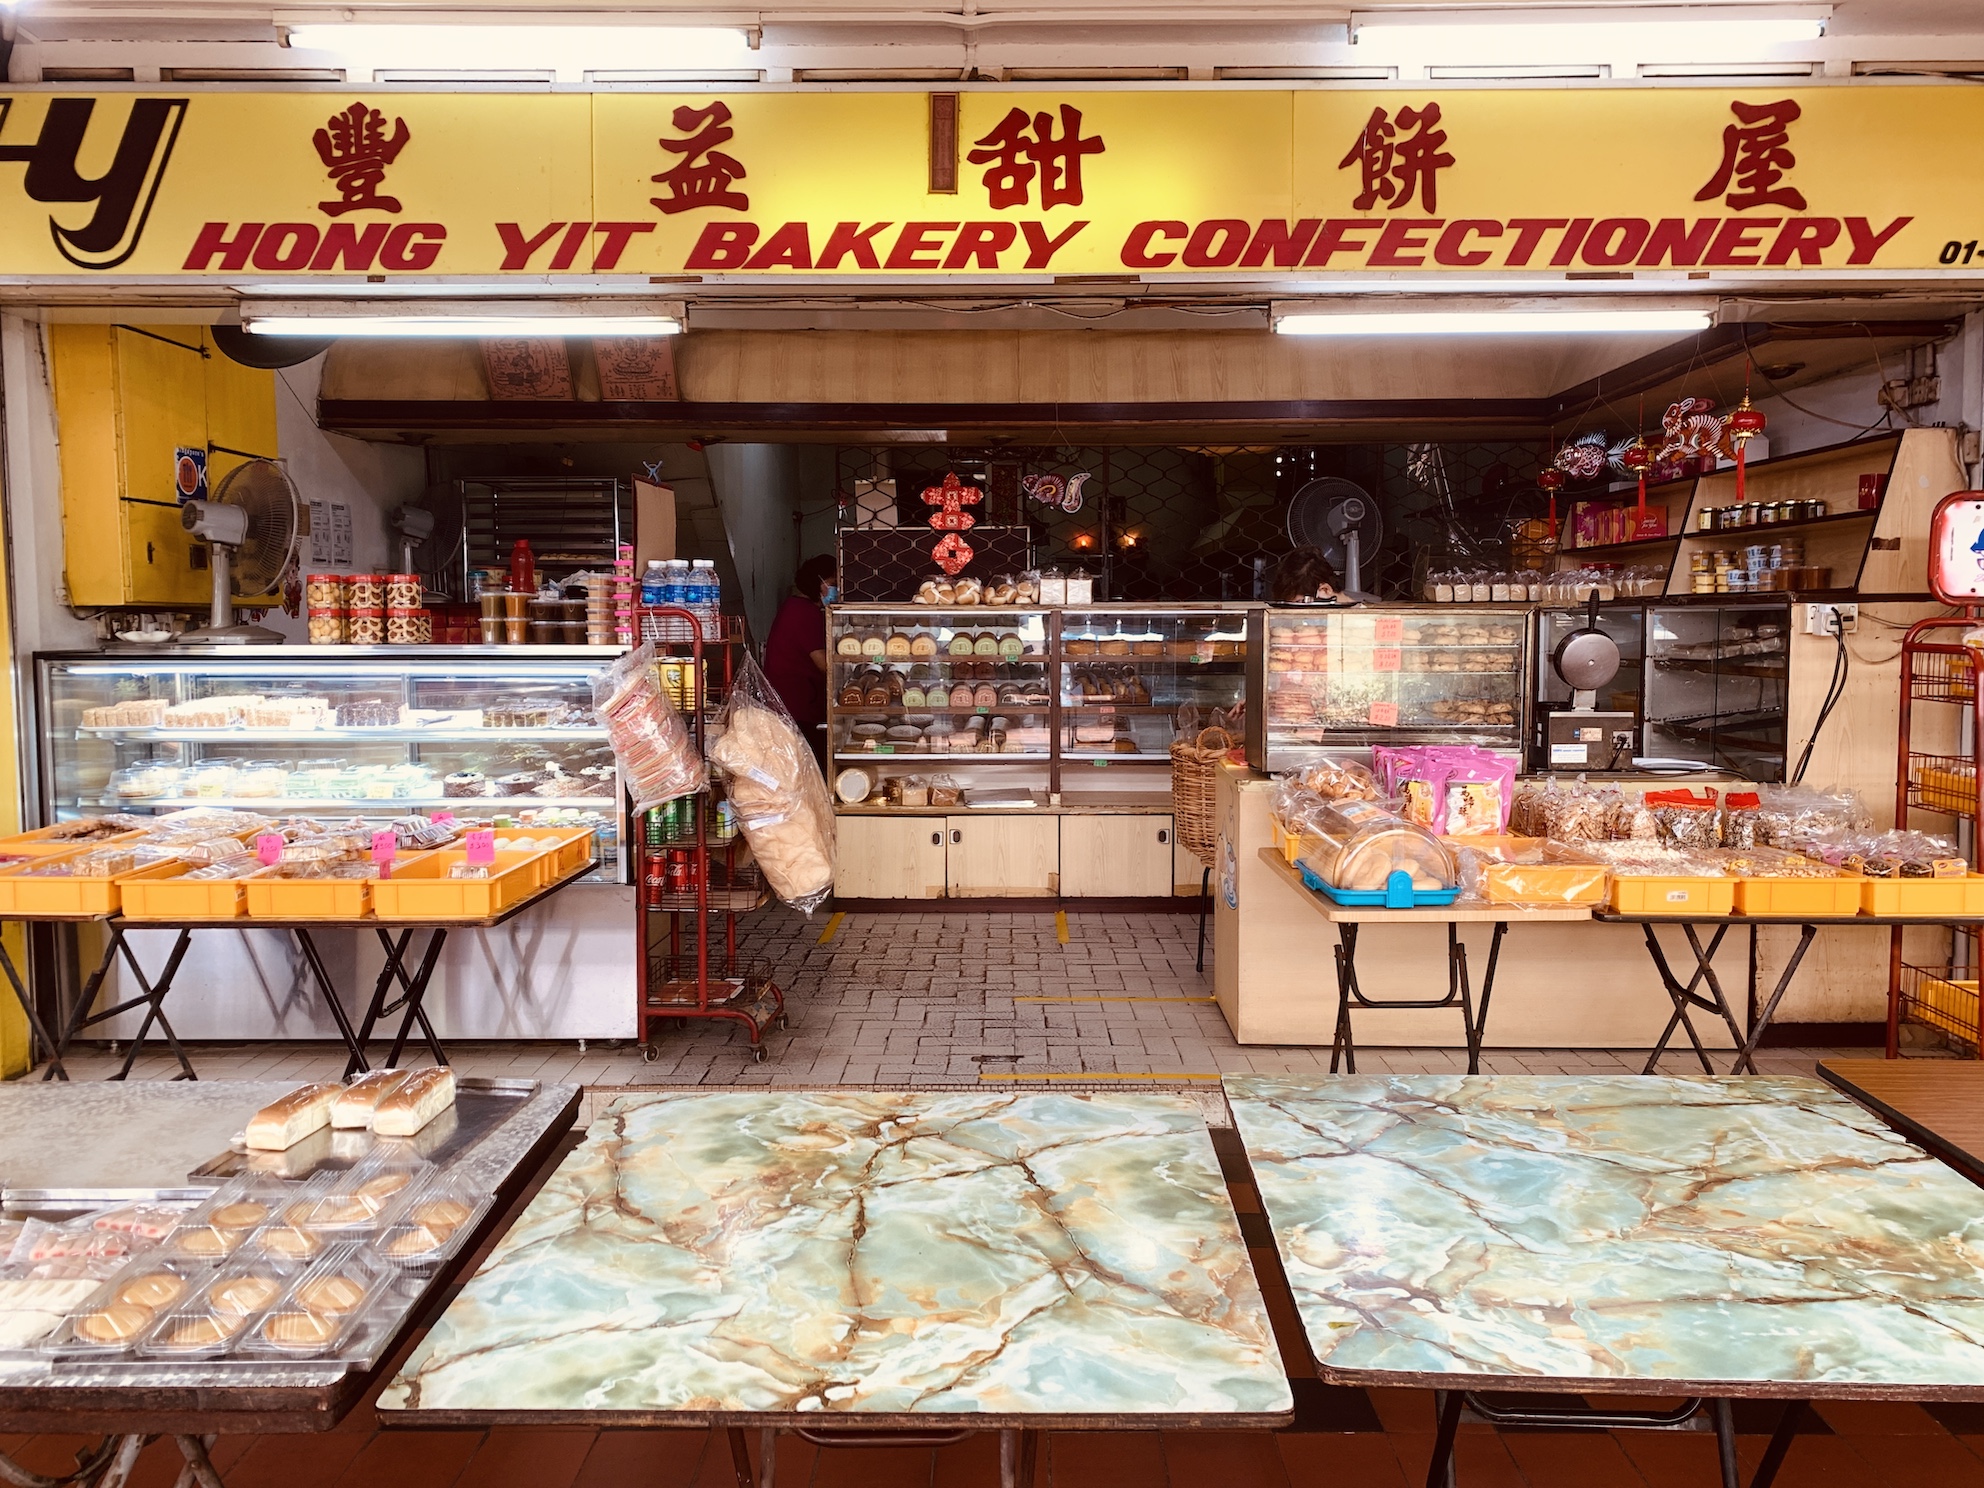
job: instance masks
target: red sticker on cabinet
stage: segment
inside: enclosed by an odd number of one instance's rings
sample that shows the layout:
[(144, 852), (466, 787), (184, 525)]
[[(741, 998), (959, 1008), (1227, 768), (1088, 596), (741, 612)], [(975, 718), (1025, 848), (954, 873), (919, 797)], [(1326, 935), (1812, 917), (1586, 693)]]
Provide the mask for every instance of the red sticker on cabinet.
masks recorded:
[(1399, 648), (1377, 648), (1371, 652), (1371, 666), (1373, 671), (1382, 673), (1400, 671), (1402, 664), (1402, 654)]
[(1382, 646), (1395, 646), (1401, 644), (1403, 639), (1403, 620), (1401, 616), (1393, 615), (1381, 615), (1374, 618), (1373, 640), (1375, 644)]

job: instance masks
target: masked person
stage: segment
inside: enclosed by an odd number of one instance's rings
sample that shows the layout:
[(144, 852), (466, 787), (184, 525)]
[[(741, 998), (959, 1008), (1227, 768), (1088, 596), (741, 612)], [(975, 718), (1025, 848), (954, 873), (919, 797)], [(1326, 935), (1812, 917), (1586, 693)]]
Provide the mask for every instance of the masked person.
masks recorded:
[(825, 769), (825, 726), (829, 659), (825, 606), (838, 598), (836, 562), (829, 554), (807, 559), (798, 569), (791, 594), (783, 602), (775, 618), (766, 643), (763, 662), (765, 676), (796, 723), (811, 742)]

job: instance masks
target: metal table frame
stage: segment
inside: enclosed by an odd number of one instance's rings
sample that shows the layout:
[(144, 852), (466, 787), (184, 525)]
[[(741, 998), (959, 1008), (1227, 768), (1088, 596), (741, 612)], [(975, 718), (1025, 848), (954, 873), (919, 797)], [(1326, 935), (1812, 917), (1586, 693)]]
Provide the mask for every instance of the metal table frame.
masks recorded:
[[(1685, 1031), (1704, 1073), (1716, 1073), (1690, 1015), (1692, 1010), (1718, 1015), (1729, 1029), (1737, 1051), (1729, 1073), (1757, 1073), (1754, 1056), (1818, 931), (1822, 928), (1940, 927), (1969, 923), (1923, 916), (1673, 915), (1624, 914), (1601, 908), (1592, 915), (1598, 922), (1640, 925), (1653, 963), (1674, 1009), (1642, 1072), (1654, 1074), (1677, 1030)], [(1712, 963), (1730, 928), (1748, 928), (1747, 993), (1744, 1018), (1740, 1023)], [(1759, 1004), (1758, 929), (1768, 926), (1797, 926), (1801, 933), (1767, 997)], [(1681, 927), (1695, 960), (1695, 969), (1684, 985), (1673, 970), (1655, 931), (1663, 924)], [(1713, 926), (1712, 934), (1704, 946), (1697, 927)], [(1696, 989), (1705, 986), (1707, 997)]]
[[(50, 1036), (4, 944), (0, 944), (0, 967), (29, 1021), (32, 1034), (48, 1057), (41, 1079), (70, 1079), (62, 1059), (74, 1038), (83, 1030), (143, 1005), (148, 1010), (113, 1080), (127, 1078), (155, 1021), (181, 1067), (176, 1079), (199, 1078), (165, 1013), (164, 1004), (195, 930), (268, 930), (288, 933), (295, 942), (349, 1052), (344, 1077), (373, 1068), (365, 1051), (380, 1020), (403, 1012), (384, 1067), (395, 1068), (416, 1025), (435, 1064), (448, 1065), (448, 1057), (424, 1009), (424, 998), (450, 931), (498, 928), (590, 874), (596, 865), (589, 861), (496, 915), (480, 919), (383, 921), (376, 918), (287, 920), (238, 916), (203, 920), (132, 920), (117, 915), (7, 916), (21, 923), (103, 923), (110, 936), (101, 961), (86, 983), (59, 1039)], [(369, 1000), (356, 1028), (345, 1009), (312, 935), (323, 930), (372, 930), (386, 955)], [(131, 930), (176, 931), (176, 938), (157, 982), (150, 980), (124, 937)], [(101, 1012), (89, 1011), (119, 954), (125, 959), (142, 993)], [(408, 954), (414, 935), (423, 930), (429, 939), (410, 973)]]
[[(1467, 1073), (1477, 1075), (1502, 941), (1511, 923), (1575, 923), (1590, 920), (1592, 911), (1586, 906), (1528, 906), (1509, 904), (1434, 906), (1407, 909), (1367, 908), (1335, 905), (1307, 887), (1298, 870), (1278, 852), (1263, 848), (1259, 856), (1296, 889), (1338, 930), (1338, 944), (1333, 948), (1338, 992), (1338, 1008), (1331, 1049), (1330, 1073), (1357, 1073), (1351, 1013), (1354, 1008), (1414, 1010), (1460, 1009), (1468, 1058)], [(1373, 923), (1427, 925), (1445, 923), (1448, 988), (1442, 998), (1373, 998), (1363, 992), (1357, 973), (1356, 960), (1360, 926)], [(1491, 924), (1492, 932), (1477, 1005), (1474, 1000), (1467, 951), (1458, 928), (1464, 924)]]

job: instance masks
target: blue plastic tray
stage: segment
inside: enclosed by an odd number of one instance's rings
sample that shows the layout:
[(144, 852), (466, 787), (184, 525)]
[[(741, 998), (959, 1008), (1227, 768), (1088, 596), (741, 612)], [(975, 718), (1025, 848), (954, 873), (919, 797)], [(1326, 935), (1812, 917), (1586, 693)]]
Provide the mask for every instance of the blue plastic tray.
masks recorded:
[(1377, 891), (1342, 890), (1329, 885), (1302, 860), (1296, 864), (1306, 887), (1345, 907), (1372, 907), (1395, 908), (1434, 907), (1450, 905), (1458, 898), (1459, 887), (1437, 890), (1414, 890), (1409, 872), (1394, 870), (1389, 876), (1385, 889)]

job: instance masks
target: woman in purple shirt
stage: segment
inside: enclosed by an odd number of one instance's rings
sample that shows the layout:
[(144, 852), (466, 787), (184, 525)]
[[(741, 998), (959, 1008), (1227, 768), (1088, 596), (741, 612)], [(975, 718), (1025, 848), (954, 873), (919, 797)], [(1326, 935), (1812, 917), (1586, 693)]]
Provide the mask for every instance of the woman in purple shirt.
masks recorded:
[(783, 601), (766, 640), (763, 668), (766, 678), (824, 763), (827, 675), (829, 668), (825, 607), (837, 597), (835, 559), (821, 554), (799, 565), (792, 594)]

